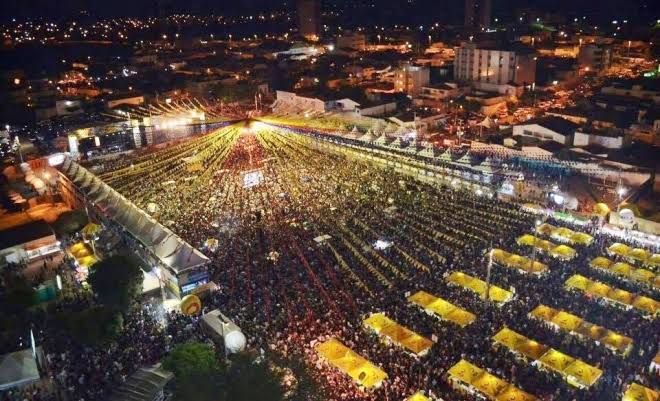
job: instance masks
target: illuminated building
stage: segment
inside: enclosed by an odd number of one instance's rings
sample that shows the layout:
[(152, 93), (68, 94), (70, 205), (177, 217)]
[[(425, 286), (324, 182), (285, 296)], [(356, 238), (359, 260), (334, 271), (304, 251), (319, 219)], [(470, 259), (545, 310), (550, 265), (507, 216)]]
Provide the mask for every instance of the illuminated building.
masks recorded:
[(486, 48), (479, 48), (475, 43), (464, 43), (456, 49), (456, 58), (454, 70), (455, 79), (465, 81), (497, 85), (504, 85), (512, 83), (518, 85), (530, 85), (535, 82), (536, 66), (536, 57), (528, 51), (520, 50), (505, 50)]

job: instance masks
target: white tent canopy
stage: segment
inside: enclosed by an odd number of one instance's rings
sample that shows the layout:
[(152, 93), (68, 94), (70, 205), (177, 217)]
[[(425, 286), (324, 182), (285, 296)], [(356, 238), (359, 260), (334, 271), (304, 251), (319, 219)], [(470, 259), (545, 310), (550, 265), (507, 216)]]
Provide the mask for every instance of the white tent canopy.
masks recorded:
[(208, 263), (208, 258), (170, 230), (159, 223), (146, 213), (105, 183), (98, 186), (90, 184), (98, 179), (91, 173), (75, 162), (68, 159), (61, 166), (63, 174), (73, 180), (74, 184), (91, 183), (85, 188), (77, 187), (88, 196), (92, 193), (98, 193), (93, 199), (93, 203), (107, 215), (121, 225), (152, 252), (163, 264), (177, 273)]

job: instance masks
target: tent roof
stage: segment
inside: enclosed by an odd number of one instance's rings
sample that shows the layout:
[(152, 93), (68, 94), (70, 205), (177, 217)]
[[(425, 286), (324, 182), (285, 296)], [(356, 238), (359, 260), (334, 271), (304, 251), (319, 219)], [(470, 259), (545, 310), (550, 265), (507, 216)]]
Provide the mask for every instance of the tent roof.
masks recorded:
[(0, 356), (0, 390), (4, 390), (23, 385), (39, 380), (40, 376), (35, 357), (33, 356), (32, 349), (27, 349), (11, 353)]
[[(102, 183), (100, 190), (93, 185), (87, 185), (87, 190), (79, 188), (88, 195), (94, 190), (99, 193), (93, 201), (107, 213), (109, 217), (114, 219), (143, 244), (159, 259), (161, 263), (177, 273), (208, 263), (208, 258), (170, 230), (159, 223), (146, 213), (109, 186)], [(79, 180), (91, 181), (95, 178), (93, 174), (75, 162), (67, 159), (68, 163), (63, 163), (62, 172), (70, 178), (73, 170)]]

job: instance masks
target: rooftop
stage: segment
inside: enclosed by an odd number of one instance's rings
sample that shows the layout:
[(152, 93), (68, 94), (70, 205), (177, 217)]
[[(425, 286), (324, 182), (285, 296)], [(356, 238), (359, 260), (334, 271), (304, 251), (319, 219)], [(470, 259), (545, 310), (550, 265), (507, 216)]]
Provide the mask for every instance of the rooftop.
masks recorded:
[(0, 249), (4, 249), (23, 244), (49, 236), (55, 233), (45, 220), (38, 220), (29, 223), (11, 228), (6, 230), (0, 231)]

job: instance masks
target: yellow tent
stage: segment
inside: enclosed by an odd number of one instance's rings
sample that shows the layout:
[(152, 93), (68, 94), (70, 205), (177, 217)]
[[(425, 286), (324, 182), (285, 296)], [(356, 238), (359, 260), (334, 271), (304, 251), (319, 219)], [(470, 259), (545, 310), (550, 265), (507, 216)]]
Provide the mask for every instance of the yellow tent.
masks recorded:
[(491, 399), (495, 398), (502, 390), (509, 386), (509, 384), (503, 380), (489, 373), (485, 373), (479, 377), (470, 384)]
[(608, 295), (608, 298), (627, 305), (631, 305), (634, 299), (634, 295), (627, 291), (620, 289), (612, 289)]
[(77, 242), (69, 248), (69, 251), (73, 254), (74, 254), (79, 251), (87, 248), (87, 245), (83, 242)]
[(523, 266), (525, 262), (525, 258), (521, 256), (516, 254), (512, 254), (506, 261), (506, 265), (514, 267), (519, 268)]
[(401, 341), (401, 345), (402, 345), (416, 355), (420, 355), (428, 350), (432, 347), (433, 343), (432, 341), (415, 333), (414, 332), (411, 336)]
[(656, 275), (652, 272), (648, 270), (644, 269), (635, 269), (631, 274), (630, 276), (633, 280), (651, 285), (654, 285), (654, 283), (656, 279)]
[(590, 266), (596, 268), (603, 269), (607, 269), (612, 265), (612, 261), (604, 257), (596, 257), (590, 262)]
[(630, 247), (624, 244), (620, 243), (615, 243), (609, 247), (608, 250), (609, 253), (614, 254), (621, 256), (627, 256), (631, 249)]
[(607, 331), (606, 335), (602, 337), (599, 341), (605, 344), (611, 348), (618, 350), (620, 352), (625, 354), (630, 346), (631, 346), (634, 341), (630, 338), (611, 331)]
[(524, 355), (533, 360), (537, 360), (549, 350), (550, 348), (533, 340), (527, 339), (528, 340), (518, 345), (516, 351)]
[(510, 386), (502, 392), (496, 397), (495, 401), (536, 401), (537, 399), (536, 397), (517, 388), (513, 386)]
[(652, 254), (647, 261), (648, 264), (655, 266), (660, 266), (660, 254)]
[(79, 250), (73, 253), (73, 254), (76, 259), (80, 259), (87, 256), (91, 255), (92, 253), (89, 249), (85, 247), (85, 248)]
[(569, 383), (584, 387), (590, 387), (600, 378), (603, 372), (599, 369), (580, 360), (576, 360), (564, 370), (564, 374), (568, 376)]
[(316, 346), (316, 350), (320, 355), (329, 360), (335, 360), (341, 358), (349, 352), (349, 349), (336, 339), (333, 338), (329, 340)]
[(518, 346), (522, 343), (527, 341), (527, 338), (512, 330), (505, 327), (493, 336), (493, 340), (498, 343), (512, 350), (516, 350)]
[(568, 260), (574, 258), (576, 254), (576, 251), (572, 248), (568, 246), (564, 245), (559, 245), (550, 251), (551, 255), (564, 260)]
[(603, 283), (592, 281), (584, 292), (588, 293), (588, 294), (600, 297), (608, 297), (609, 294), (612, 289), (607, 285)]
[(387, 377), (387, 374), (377, 367), (369, 362), (365, 359), (348, 348), (336, 339), (333, 338), (316, 346), (316, 350), (319, 355), (325, 359), (328, 363), (346, 374), (359, 384), (367, 388), (379, 386)]
[(428, 397), (424, 396), (421, 392), (418, 392), (405, 399), (407, 400), (404, 401), (431, 401)]
[(566, 331), (573, 331), (584, 321), (580, 318), (572, 314), (562, 311), (561, 311), (553, 317), (551, 321), (562, 329)]
[(385, 328), (391, 326), (395, 324), (392, 320), (387, 317), (382, 313), (374, 313), (362, 322), (364, 325), (372, 329), (377, 333), (379, 333)]
[(511, 254), (507, 252), (497, 248), (492, 250), (492, 256), (494, 260), (500, 263), (503, 263), (510, 255)]
[(453, 272), (447, 277), (447, 281), (451, 282), (460, 286), (467, 287), (468, 287), (468, 285), (473, 279), (472, 277), (461, 272)]
[(412, 303), (414, 303), (420, 306), (425, 308), (426, 307), (437, 299), (436, 297), (424, 291), (419, 291), (409, 297), (408, 296), (408, 301)]
[(558, 312), (558, 311), (550, 307), (540, 304), (533, 310), (529, 313), (534, 317), (546, 321), (552, 321), (552, 319)]
[(556, 228), (552, 225), (547, 223), (544, 223), (536, 227), (536, 232), (540, 234), (548, 236), (551, 235)]
[(658, 311), (659, 307), (659, 303), (653, 299), (643, 296), (637, 296), (634, 301), (632, 305), (637, 308), (646, 312), (652, 315), (656, 315)]
[(585, 291), (592, 281), (581, 275), (577, 274), (572, 276), (565, 282), (565, 286), (570, 289), (577, 289)]
[(448, 370), (448, 374), (450, 378), (460, 381), (467, 384), (470, 384), (485, 372), (482, 369), (472, 364), (467, 361), (462, 359)]
[(639, 248), (635, 248), (631, 250), (630, 251), (627, 256), (634, 259), (644, 262), (645, 261), (650, 257), (650, 253), (647, 251), (643, 249)]
[(638, 384), (636, 383), (631, 383), (627, 389), (623, 396), (622, 401), (656, 401), (660, 400), (660, 393), (656, 391)]
[(576, 328), (575, 332), (596, 341), (598, 341), (608, 333), (608, 331), (602, 327), (588, 322), (583, 322), (583, 324)]
[(571, 242), (574, 243), (582, 245), (589, 245), (593, 242), (594, 238), (590, 235), (585, 233), (577, 232), (575, 232), (571, 237)]
[(604, 203), (597, 203), (594, 207), (593, 212), (595, 215), (603, 217), (607, 215), (610, 211), (610, 209), (608, 205)]
[(532, 262), (532, 261), (526, 258), (524, 259), (526, 259), (525, 263), (520, 268), (529, 273), (540, 273), (545, 271), (548, 269), (547, 265), (537, 261)]
[(517, 243), (520, 245), (524, 245), (531, 246), (535, 244), (535, 243), (538, 239), (534, 236), (529, 234), (525, 234), (517, 238)]
[(453, 322), (461, 327), (465, 327), (470, 324), (476, 319), (475, 315), (465, 310), (457, 308), (444, 317), (445, 319)]
[(91, 267), (92, 266), (99, 261), (98, 260), (98, 259), (92, 255), (88, 256), (86, 256), (77, 260), (80, 266), (87, 268)]
[(574, 234), (575, 233), (574, 231), (564, 227), (558, 227), (551, 233), (551, 237), (556, 238), (563, 241), (569, 241)]
[(100, 225), (90, 222), (81, 229), (81, 232), (84, 238), (92, 238), (97, 236), (100, 232), (102, 228)]
[(550, 250), (556, 246), (555, 244), (547, 240), (538, 240), (535, 245), (537, 248), (546, 252), (550, 251)]
[(550, 349), (550, 350), (540, 357), (538, 361), (547, 368), (555, 371), (561, 373), (571, 364), (575, 361), (575, 359), (554, 349)]
[(423, 291), (419, 291), (408, 298), (411, 303), (414, 303), (423, 308), (428, 312), (432, 313), (441, 318), (455, 323), (462, 327), (466, 326), (473, 322), (476, 318), (475, 315), (452, 304), (440, 298), (434, 296)]
[(457, 309), (454, 305), (442, 299), (437, 299), (427, 307), (429, 310), (443, 318), (445, 318), (452, 312)]
[(616, 274), (627, 277), (631, 275), (631, 272), (633, 268), (628, 263), (622, 262), (617, 262), (610, 266), (609, 270)]

